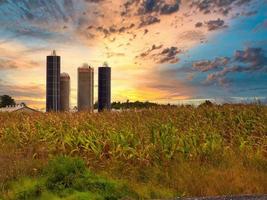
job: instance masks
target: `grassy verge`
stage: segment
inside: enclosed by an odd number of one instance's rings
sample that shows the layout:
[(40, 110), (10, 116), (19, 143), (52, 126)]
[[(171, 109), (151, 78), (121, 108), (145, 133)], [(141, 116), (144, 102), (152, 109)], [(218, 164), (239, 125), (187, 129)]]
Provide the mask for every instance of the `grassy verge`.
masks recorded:
[[(267, 193), (267, 107), (259, 105), (225, 105), (223, 106), (185, 107), (143, 110), (139, 111), (130, 111), (119, 113), (111, 113), (91, 114), (87, 113), (37, 114), (33, 115), (21, 114), (0, 114), (0, 189), (2, 194), (7, 194), (10, 189), (10, 183), (18, 181), (23, 177), (32, 177), (39, 184), (42, 179), (40, 175), (48, 161), (59, 155), (65, 155), (71, 157), (80, 157), (85, 163), (89, 170), (101, 176), (121, 181), (127, 185), (140, 198), (165, 198), (177, 196), (199, 196), (237, 194), (254, 194)], [(77, 195), (83, 195), (90, 190), (78, 191)], [(44, 194), (51, 195), (49, 189), (45, 188)]]
[(5, 199), (20, 200), (34, 200), (38, 199), (42, 200), (53, 199), (76, 200), (85, 200), (89, 199), (96, 200), (112, 200), (126, 198), (138, 198), (138, 195), (129, 189), (126, 185), (119, 182), (110, 180), (94, 174), (87, 169), (83, 160), (76, 158), (72, 158), (61, 156), (50, 161), (48, 164), (38, 176), (34, 178), (22, 178), (9, 184), (9, 188), (4, 197)]

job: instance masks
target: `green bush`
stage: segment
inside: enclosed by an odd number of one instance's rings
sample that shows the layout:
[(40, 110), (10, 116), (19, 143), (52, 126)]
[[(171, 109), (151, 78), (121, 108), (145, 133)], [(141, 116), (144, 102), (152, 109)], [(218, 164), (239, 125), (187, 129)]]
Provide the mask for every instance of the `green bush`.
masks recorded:
[(52, 160), (51, 160), (45, 170), (45, 172), (47, 176), (46, 187), (50, 190), (55, 190), (53, 191), (62, 190), (68, 188), (72, 188), (73, 185), (76, 180), (81, 178), (85, 176), (86, 172), (86, 167), (82, 159), (76, 158), (71, 158), (64, 156), (60, 156)]
[(124, 184), (98, 176), (92, 173), (87, 169), (83, 160), (79, 158), (73, 158), (65, 156), (59, 156), (49, 162), (47, 166), (44, 168), (42, 177), (38, 177), (38, 180), (32, 179), (23, 179), (12, 184), (11, 191), (12, 196), (8, 199), (21, 200), (33, 200), (38, 199), (43, 200), (52, 199), (81, 200), (85, 199), (98, 200), (113, 200), (132, 197), (137, 197), (137, 195), (133, 192)]

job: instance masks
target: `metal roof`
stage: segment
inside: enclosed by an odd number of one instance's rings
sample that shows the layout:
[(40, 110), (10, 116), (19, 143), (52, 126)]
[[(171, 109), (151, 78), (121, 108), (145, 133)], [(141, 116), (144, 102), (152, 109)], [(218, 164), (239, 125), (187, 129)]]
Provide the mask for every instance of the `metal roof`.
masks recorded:
[(28, 107), (24, 105), (16, 105), (14, 106), (9, 106), (2, 108), (0, 108), (0, 112), (14, 112), (24, 109), (33, 110), (31, 111), (40, 112), (36, 110)]

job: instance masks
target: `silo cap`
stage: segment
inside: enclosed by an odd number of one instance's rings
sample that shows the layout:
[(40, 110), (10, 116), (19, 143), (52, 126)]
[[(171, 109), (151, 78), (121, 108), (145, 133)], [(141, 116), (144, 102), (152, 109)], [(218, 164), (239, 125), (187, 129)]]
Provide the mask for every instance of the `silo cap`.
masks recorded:
[(85, 63), (79, 68), (91, 68), (91, 66), (86, 63)]
[(106, 62), (104, 62), (103, 65), (103, 67), (109, 67), (108, 63)]
[(62, 77), (64, 77), (69, 78), (70, 77), (68, 73), (67, 73), (64, 72), (59, 75)]
[(52, 52), (52, 56), (56, 56), (56, 50), (53, 50)]

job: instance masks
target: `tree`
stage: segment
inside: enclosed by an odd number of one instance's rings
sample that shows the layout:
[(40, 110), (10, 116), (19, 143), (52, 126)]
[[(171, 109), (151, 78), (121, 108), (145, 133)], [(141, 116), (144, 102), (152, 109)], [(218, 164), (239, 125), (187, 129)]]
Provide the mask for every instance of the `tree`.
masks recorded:
[(198, 106), (203, 107), (210, 107), (214, 105), (211, 101), (207, 100), (206, 101)]
[(25, 107), (27, 106), (25, 102), (22, 102), (21, 101), (20, 106)]
[(11, 106), (15, 106), (16, 104), (15, 100), (11, 97), (7, 95), (4, 95), (0, 97), (0, 108), (3, 107)]
[(98, 102), (97, 100), (94, 104), (94, 109), (98, 109)]

